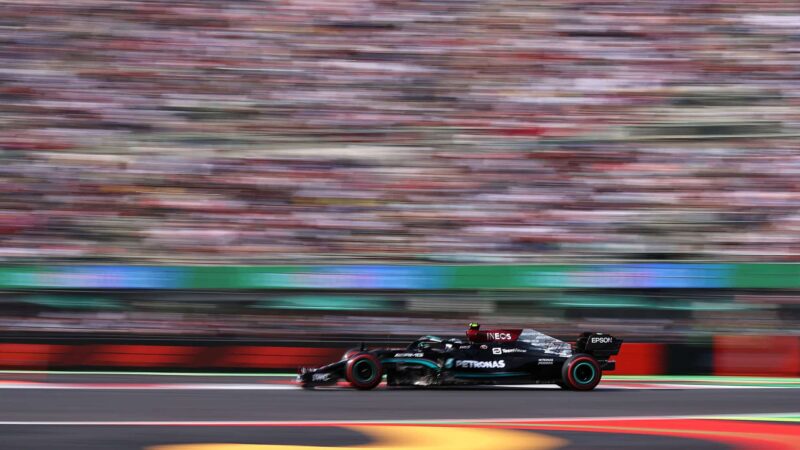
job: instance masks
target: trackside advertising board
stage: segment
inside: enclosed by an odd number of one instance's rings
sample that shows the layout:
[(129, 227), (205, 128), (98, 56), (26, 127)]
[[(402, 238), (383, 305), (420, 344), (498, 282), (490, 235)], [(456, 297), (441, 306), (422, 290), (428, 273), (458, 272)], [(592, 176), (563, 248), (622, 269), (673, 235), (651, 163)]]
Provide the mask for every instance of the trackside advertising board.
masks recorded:
[(278, 266), (142, 266), (120, 265), (61, 265), (0, 267), (0, 288), (7, 289), (297, 289), (386, 290), (528, 289), (591, 288), (612, 288), (661, 289), (678, 288), (709, 289), (732, 288), (800, 288), (800, 264), (730, 264), (645, 263), (641, 264), (531, 265), (332, 265)]

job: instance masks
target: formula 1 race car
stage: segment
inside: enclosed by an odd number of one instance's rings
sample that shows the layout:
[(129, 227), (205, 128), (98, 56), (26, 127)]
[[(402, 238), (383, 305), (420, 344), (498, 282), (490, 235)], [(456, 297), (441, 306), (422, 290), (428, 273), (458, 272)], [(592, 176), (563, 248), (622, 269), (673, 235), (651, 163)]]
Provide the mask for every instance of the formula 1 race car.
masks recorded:
[(301, 368), (297, 381), (305, 388), (335, 384), (343, 378), (354, 388), (365, 390), (375, 388), (386, 374), (387, 386), (430, 386), (480, 384), (555, 384), (565, 389), (584, 391), (594, 389), (600, 381), (603, 371), (614, 371), (616, 363), (609, 357), (618, 354), (623, 340), (601, 333), (587, 332), (580, 335), (574, 346), (531, 329), (501, 329), (481, 331), (478, 324), (472, 323), (467, 333), (467, 343), (457, 338), (445, 339), (435, 336), (423, 336), (406, 347), (398, 349), (384, 348), (367, 350), (363, 343), (361, 348), (348, 350), (340, 361), (315, 369)]

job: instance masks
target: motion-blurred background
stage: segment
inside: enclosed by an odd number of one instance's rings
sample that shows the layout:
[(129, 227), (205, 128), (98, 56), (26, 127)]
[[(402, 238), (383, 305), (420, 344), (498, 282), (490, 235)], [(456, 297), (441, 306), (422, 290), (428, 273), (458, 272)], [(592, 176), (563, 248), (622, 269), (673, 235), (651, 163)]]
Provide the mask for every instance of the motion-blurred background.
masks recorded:
[(399, 342), (421, 334), (461, 335), (468, 320), (503, 326), (531, 326), (565, 339), (595, 328), (626, 338), (621, 373), (800, 373), (800, 12), (795, 2), (771, 0), (745, 2), (540, 0), (262, 0), (0, 1), (0, 366), (13, 368), (102, 367), (285, 369), (324, 360), (355, 341)]

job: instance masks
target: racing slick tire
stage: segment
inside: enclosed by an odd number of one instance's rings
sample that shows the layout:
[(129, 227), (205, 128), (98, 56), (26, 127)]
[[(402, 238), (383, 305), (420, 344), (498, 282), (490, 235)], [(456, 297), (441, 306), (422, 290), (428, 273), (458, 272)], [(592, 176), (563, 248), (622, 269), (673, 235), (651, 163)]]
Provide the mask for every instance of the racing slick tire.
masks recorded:
[(602, 372), (599, 364), (594, 357), (586, 354), (578, 354), (571, 357), (565, 361), (562, 367), (562, 382), (566, 389), (584, 391), (593, 390), (599, 383), (602, 376)]
[(345, 373), (345, 377), (352, 387), (361, 390), (367, 390), (375, 388), (382, 381), (383, 369), (381, 363), (376, 357), (368, 353), (357, 354), (347, 361)]

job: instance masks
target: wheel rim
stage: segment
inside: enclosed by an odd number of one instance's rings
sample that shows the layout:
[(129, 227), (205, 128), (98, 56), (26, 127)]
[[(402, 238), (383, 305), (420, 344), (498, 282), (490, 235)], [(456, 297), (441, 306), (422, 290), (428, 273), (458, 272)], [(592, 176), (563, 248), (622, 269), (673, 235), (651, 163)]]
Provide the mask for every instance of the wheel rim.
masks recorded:
[(573, 376), (577, 383), (582, 384), (589, 384), (594, 380), (596, 372), (594, 367), (591, 363), (587, 362), (580, 362), (574, 366), (573, 371)]
[(361, 360), (356, 362), (353, 366), (353, 372), (354, 376), (358, 381), (363, 382), (367, 382), (371, 381), (374, 377), (375, 371), (373, 364), (368, 360)]

